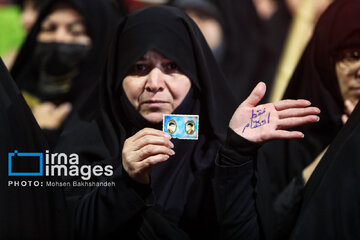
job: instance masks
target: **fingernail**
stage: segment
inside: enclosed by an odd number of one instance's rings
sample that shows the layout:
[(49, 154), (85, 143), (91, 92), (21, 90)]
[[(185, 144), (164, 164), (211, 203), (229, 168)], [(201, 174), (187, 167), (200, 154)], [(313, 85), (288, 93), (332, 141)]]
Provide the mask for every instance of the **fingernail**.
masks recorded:
[(167, 133), (164, 132), (164, 136), (169, 139), (171, 139), (171, 136)]
[(318, 117), (317, 122), (321, 121), (320, 120), (320, 117)]
[(302, 134), (302, 138), (306, 137), (304, 136), (306, 135)]
[(169, 144), (171, 148), (174, 148), (174, 144), (170, 141), (169, 140)]
[(175, 153), (172, 149), (170, 152), (170, 155), (175, 155)]

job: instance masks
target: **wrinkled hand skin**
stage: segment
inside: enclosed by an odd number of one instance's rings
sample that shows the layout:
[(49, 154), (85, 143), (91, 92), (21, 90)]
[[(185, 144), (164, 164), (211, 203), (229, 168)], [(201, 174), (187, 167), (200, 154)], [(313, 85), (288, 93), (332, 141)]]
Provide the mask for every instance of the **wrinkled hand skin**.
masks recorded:
[(174, 146), (170, 139), (171, 139), (170, 135), (159, 130), (154, 129), (150, 128), (144, 128), (131, 137), (130, 137), (125, 141), (122, 152), (122, 163), (125, 170), (132, 179), (139, 183), (146, 184), (150, 184), (150, 176), (153, 166), (159, 163), (167, 160), (170, 156), (176, 154), (172, 149)]
[(316, 107), (310, 107), (311, 103), (308, 101), (303, 99), (295, 100), (283, 100), (278, 102), (259, 105), (257, 105), (265, 95), (266, 89), (266, 85), (261, 81), (253, 90), (247, 99), (237, 108), (230, 121), (229, 127), (235, 131), (239, 135), (252, 142), (260, 144), (275, 139), (290, 139), (303, 138), (304, 136), (302, 132), (296, 131), (288, 131), (287, 129), (299, 126), (316, 122), (320, 120), (317, 115), (321, 111)]

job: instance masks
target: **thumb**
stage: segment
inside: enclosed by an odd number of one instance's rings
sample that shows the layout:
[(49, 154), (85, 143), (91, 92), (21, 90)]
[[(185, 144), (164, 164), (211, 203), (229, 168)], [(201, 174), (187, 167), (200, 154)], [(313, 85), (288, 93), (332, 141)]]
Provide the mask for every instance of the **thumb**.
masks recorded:
[(253, 90), (246, 100), (240, 105), (243, 107), (255, 107), (261, 100), (264, 96), (266, 91), (266, 86), (264, 82), (259, 82), (255, 88)]
[(65, 104), (61, 104), (56, 110), (56, 113), (55, 114), (57, 119), (61, 121), (64, 120), (71, 110), (72, 109), (72, 105), (69, 103), (63, 103)]

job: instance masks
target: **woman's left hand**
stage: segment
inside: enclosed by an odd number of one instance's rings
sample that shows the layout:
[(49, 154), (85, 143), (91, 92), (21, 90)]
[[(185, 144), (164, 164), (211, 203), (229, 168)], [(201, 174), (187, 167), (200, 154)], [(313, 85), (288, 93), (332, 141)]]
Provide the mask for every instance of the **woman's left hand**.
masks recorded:
[(321, 111), (316, 107), (308, 107), (312, 104), (306, 100), (284, 100), (274, 103), (270, 103), (256, 106), (264, 96), (266, 91), (266, 85), (261, 81), (254, 89), (247, 99), (239, 106), (233, 115), (231, 120), (229, 126), (232, 129), (238, 134), (251, 142), (260, 143), (260, 144), (273, 139), (285, 139), (302, 138), (304, 137), (303, 133), (296, 131), (287, 131), (286, 129), (319, 121), (319, 117), (317, 115)]

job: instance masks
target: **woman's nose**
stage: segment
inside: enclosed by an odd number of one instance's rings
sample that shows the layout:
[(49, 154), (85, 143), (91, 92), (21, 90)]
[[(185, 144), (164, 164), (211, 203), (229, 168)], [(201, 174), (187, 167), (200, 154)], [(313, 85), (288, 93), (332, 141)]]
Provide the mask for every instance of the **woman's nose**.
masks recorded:
[(165, 84), (165, 74), (158, 68), (153, 68), (147, 77), (147, 81), (145, 87), (146, 90), (152, 92), (157, 93), (155, 92), (163, 91), (166, 85)]
[(65, 43), (69, 42), (70, 37), (69, 34), (66, 29), (62, 27), (58, 27), (55, 33), (55, 42), (61, 43)]

